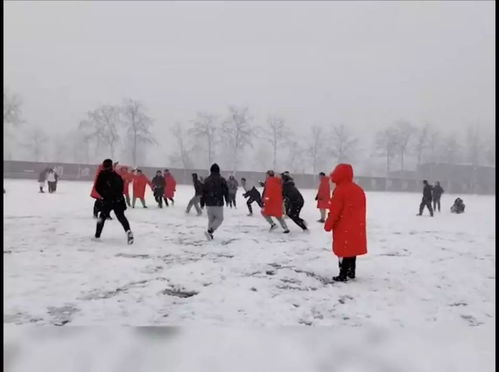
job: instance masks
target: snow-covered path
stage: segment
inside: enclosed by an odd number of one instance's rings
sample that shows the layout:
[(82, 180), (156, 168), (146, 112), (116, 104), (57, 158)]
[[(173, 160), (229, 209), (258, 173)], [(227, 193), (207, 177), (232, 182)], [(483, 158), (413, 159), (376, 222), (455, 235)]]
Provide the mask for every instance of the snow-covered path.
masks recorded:
[(295, 325), (356, 327), (373, 325), (392, 328), (416, 326), (482, 327), (493, 331), (495, 320), (495, 235), (494, 196), (464, 196), (466, 214), (450, 215), (449, 208), (455, 196), (443, 194), (443, 211), (434, 218), (416, 216), (420, 198), (417, 194), (391, 193), (368, 193), (368, 255), (357, 258), (357, 279), (346, 283), (331, 283), (330, 278), (338, 272), (336, 257), (331, 254), (331, 237), (316, 220), (318, 216), (314, 200), (314, 190), (302, 190), (307, 203), (302, 214), (312, 230), (306, 235), (290, 220), (291, 235), (284, 235), (279, 230), (269, 233), (267, 223), (257, 214), (248, 218), (242, 195), (238, 193), (238, 209), (225, 209), (225, 221), (212, 242), (207, 242), (202, 234), (207, 222), (206, 216), (185, 215), (184, 209), (193, 191), (191, 186), (179, 186), (174, 207), (158, 209), (148, 191), (148, 209), (128, 209), (126, 213), (135, 235), (135, 245), (127, 246), (124, 232), (117, 221), (107, 221), (101, 242), (90, 241), (96, 224), (91, 214), (93, 200), (89, 196), (91, 185), (87, 182), (61, 182), (57, 194), (38, 194), (36, 181), (20, 180), (5, 180), (4, 209), (4, 323), (51, 325), (194, 325), (265, 326)]

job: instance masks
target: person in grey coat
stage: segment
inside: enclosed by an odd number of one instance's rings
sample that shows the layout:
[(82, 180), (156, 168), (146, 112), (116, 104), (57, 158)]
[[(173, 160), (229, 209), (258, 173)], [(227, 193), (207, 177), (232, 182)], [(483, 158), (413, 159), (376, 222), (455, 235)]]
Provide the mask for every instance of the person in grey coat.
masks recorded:
[(229, 195), (229, 201), (227, 206), (230, 206), (232, 209), (232, 206), (236, 207), (236, 195), (238, 187), (238, 183), (234, 176), (229, 176), (229, 178), (227, 182)]
[(203, 208), (206, 204), (208, 219), (208, 228), (205, 234), (208, 240), (212, 240), (214, 237), (213, 235), (216, 230), (222, 223), (224, 218), (223, 216), (224, 198), (226, 203), (228, 202), (228, 188), (226, 180), (220, 174), (220, 168), (215, 162), (210, 169), (210, 174), (204, 181), (200, 203)]
[(198, 178), (198, 177), (197, 173), (192, 173), (192, 178), (195, 191), (195, 195), (191, 198), (188, 204), (186, 211), (187, 214), (189, 214), (192, 207), (194, 206), (197, 212), (197, 214), (199, 217), (202, 213), (200, 206), (200, 201), (203, 191), (203, 184)]

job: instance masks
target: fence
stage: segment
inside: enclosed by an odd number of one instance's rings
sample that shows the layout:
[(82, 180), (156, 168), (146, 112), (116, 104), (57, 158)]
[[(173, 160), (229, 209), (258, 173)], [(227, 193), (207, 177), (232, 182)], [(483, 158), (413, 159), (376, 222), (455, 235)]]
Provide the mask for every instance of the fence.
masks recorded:
[[(4, 178), (25, 179), (37, 179), (41, 171), (48, 167), (54, 168), (62, 180), (70, 180), (93, 181), (97, 167), (97, 164), (81, 164), (59, 163), (12, 161), (4, 161)], [(422, 192), (422, 180), (411, 179), (357, 176), (354, 180), (367, 191)], [(187, 169), (169, 168), (178, 184), (192, 184), (192, 173), (197, 173), (201, 176), (207, 176), (210, 172), (205, 169)], [(472, 182), (461, 181), (458, 182), (442, 178), (440, 182), (447, 193), (460, 194), (472, 193)], [(300, 188), (315, 189), (320, 181), (318, 175), (302, 174), (292, 174), (296, 184)], [(237, 179), (243, 177), (254, 182), (265, 178), (264, 172), (242, 171), (237, 173)], [(485, 184), (481, 184), (479, 188), (474, 188), (478, 194), (495, 194), (495, 182), (488, 182)], [(141, 167), (142, 171), (149, 177), (153, 177), (159, 168), (147, 167)], [(233, 173), (222, 171), (222, 175), (227, 177)], [(429, 178), (430, 182), (436, 181)]]

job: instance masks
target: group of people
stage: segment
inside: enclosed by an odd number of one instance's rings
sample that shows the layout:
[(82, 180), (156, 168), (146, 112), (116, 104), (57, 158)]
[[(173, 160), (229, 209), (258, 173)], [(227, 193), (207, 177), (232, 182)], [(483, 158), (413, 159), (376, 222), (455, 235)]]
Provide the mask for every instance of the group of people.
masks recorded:
[(53, 168), (48, 167), (46, 168), (40, 172), (38, 180), (39, 184), (39, 191), (40, 193), (44, 193), (45, 182), (47, 182), (48, 186), (48, 193), (52, 193), (56, 192), (58, 180), (59, 180), (59, 176)]
[[(425, 206), (429, 211), (432, 218), (435, 211), (441, 212), (441, 197), (444, 191), (438, 180), (434, 186), (429, 184), (427, 180), (423, 180), (423, 195), (422, 200), (420, 204), (418, 216), (422, 216)], [(464, 213), (465, 206), (463, 201), (461, 198), (457, 198), (453, 204), (450, 209), (452, 213)]]
[[(318, 222), (324, 223), (324, 230), (333, 233), (333, 253), (338, 256), (340, 273), (332, 279), (336, 281), (346, 281), (350, 278), (355, 278), (356, 256), (367, 254), (366, 225), (366, 200), (364, 190), (353, 182), (353, 170), (350, 164), (339, 164), (328, 178), (324, 172), (320, 174), (321, 180), (316, 198), (321, 217)], [(110, 212), (114, 211), (116, 216), (126, 233), (128, 244), (133, 244), (134, 238), (128, 221), (124, 214), (130, 203), (128, 191), (129, 182), (134, 184), (133, 207), (138, 196), (145, 208), (144, 193), (147, 183), (152, 189), (159, 207), (163, 199), (167, 205), (169, 199), (173, 202), (173, 196), (165, 196), (165, 190), (168, 186), (168, 169), (162, 174), (159, 170), (151, 183), (139, 169), (132, 173), (128, 173), (128, 167), (119, 167), (110, 159), (106, 159), (98, 168), (91, 195), (99, 201), (99, 213), (94, 239), (99, 240), (106, 220), (110, 218)], [(262, 194), (243, 177), (241, 181), (249, 212), (249, 216), (253, 215), (252, 205), (255, 201), (261, 209), (261, 214), (270, 225), (270, 231), (276, 230), (277, 225), (272, 218), (276, 219), (286, 234), (290, 232), (284, 219), (285, 215), (304, 231), (308, 232), (307, 223), (299, 216), (305, 202), (289, 172), (284, 172), (278, 175), (271, 169), (266, 174), (265, 182), (261, 182), (263, 189)], [(228, 182), (220, 173), (220, 167), (215, 163), (210, 168), (210, 175), (204, 180), (195, 173), (192, 174), (194, 189), (194, 195), (189, 202), (186, 210), (188, 214), (194, 205), (198, 215), (202, 215), (202, 208), (206, 207), (208, 225), (205, 235), (209, 241), (214, 239), (214, 233), (221, 225), (224, 219), (223, 211), (224, 205), (236, 207), (235, 198), (237, 190), (237, 180), (231, 175)], [(331, 196), (329, 182), (330, 178), (337, 186)], [(330, 213), (326, 219), (326, 210)]]
[[(159, 208), (163, 208), (163, 200), (165, 206), (169, 206), (168, 200), (174, 205), (174, 197), (176, 189), (176, 181), (168, 168), (163, 171), (158, 170), (152, 181), (143, 173), (141, 169), (135, 169), (130, 171), (128, 166), (124, 166), (114, 163), (112, 168), (123, 179), (123, 193), (126, 204), (130, 207), (135, 208), (136, 200), (139, 199), (144, 209), (147, 208), (145, 200), (146, 186), (149, 186), (153, 192), (155, 200)], [(91, 197), (95, 199), (93, 216), (97, 219), (102, 203), (102, 199), (95, 186), (95, 182), (98, 176), (103, 169), (102, 163), (97, 169), (93, 188), (91, 192)], [(130, 200), (130, 184), (132, 184), (132, 200)]]

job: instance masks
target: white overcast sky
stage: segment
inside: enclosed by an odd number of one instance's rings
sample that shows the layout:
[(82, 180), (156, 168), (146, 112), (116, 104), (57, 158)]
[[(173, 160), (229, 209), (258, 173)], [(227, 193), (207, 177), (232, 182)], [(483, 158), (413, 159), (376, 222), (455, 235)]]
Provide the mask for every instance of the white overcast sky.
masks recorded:
[(4, 7), (4, 86), (23, 97), (25, 120), (54, 132), (76, 126), (88, 110), (100, 103), (120, 103), (125, 96), (143, 101), (156, 123), (156, 133), (166, 135), (166, 125), (192, 119), (198, 109), (224, 113), (228, 104), (248, 105), (261, 125), (268, 114), (282, 114), (293, 127), (301, 125), (345, 123), (359, 133), (368, 133), (370, 127), (379, 128), (403, 117), (417, 124), (428, 121), (444, 128), (463, 128), (471, 122), (491, 127), (495, 124), (495, 3), (491, 1), (426, 1), (278, 2), (255, 1), (251, 2), (150, 2), (140, 1), (50, 2), (6, 1)]

